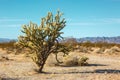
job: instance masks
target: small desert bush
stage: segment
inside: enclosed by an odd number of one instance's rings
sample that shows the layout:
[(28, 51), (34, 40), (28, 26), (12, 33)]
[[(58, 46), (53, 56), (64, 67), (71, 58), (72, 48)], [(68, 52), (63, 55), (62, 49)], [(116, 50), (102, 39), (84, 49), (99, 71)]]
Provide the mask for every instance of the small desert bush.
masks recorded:
[(106, 48), (102, 47), (103, 48), (97, 48), (92, 52), (95, 53), (100, 53), (101, 54), (102, 52), (103, 54)]
[(67, 56), (63, 58), (63, 64), (66, 66), (84, 66), (88, 64), (87, 60), (89, 59), (86, 57), (74, 54), (75, 55), (67, 55)]
[(84, 57), (81, 57), (78, 61), (78, 65), (83, 66), (88, 64), (87, 60), (90, 58), (86, 57), (82, 56)]
[(115, 54), (120, 52), (120, 48), (116, 46), (114, 46), (109, 49), (107, 49), (103, 52), (106, 53), (111, 54)]
[(112, 50), (116, 52), (120, 52), (120, 48), (116, 46), (112, 46), (114, 47), (111, 47), (111, 51)]

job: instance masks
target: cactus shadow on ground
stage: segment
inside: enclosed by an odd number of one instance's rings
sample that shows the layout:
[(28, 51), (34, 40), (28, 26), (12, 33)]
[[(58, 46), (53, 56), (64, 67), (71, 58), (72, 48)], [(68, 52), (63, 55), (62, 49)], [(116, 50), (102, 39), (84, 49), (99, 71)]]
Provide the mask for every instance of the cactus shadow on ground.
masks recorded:
[(77, 71), (73, 72), (75, 71), (69, 72), (53, 72), (55, 73), (49, 72), (45, 72), (41, 74), (79, 74), (83, 73), (81, 74), (90, 73), (105, 74), (105, 73), (108, 74), (120, 74), (120, 70), (108, 69), (97, 69), (93, 71)]

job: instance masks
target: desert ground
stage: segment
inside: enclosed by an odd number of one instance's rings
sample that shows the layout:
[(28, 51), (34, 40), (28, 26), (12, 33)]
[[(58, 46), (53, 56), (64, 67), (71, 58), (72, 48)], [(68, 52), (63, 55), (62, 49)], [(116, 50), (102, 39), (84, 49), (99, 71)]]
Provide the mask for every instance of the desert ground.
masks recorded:
[(45, 73), (39, 73), (36, 71), (38, 68), (35, 63), (31, 60), (31, 58), (26, 56), (23, 54), (19, 54), (17, 55), (13, 54), (9, 54), (1, 49), (0, 50), (0, 80), (120, 80), (120, 52), (117, 52), (117, 54), (109, 54), (105, 53), (103, 54), (99, 54), (95, 53), (96, 48), (94, 51), (87, 53), (85, 53), (78, 51), (71, 52), (71, 53), (78, 54), (85, 56), (87, 56), (89, 58), (88, 63), (90, 63), (86, 66), (73, 66), (69, 67), (61, 66), (54, 65), (55, 61), (53, 57), (55, 56), (51, 55), (48, 59), (46, 64), (44, 68)]

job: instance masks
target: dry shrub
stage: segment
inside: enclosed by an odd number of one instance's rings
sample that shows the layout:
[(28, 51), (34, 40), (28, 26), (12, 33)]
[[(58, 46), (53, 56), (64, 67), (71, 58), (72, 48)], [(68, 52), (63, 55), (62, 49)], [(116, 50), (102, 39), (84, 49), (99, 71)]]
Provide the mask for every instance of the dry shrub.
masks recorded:
[(82, 57), (78, 60), (78, 65), (82, 66), (87, 65), (88, 65), (87, 59), (88, 61), (89, 58), (84, 56)]
[(70, 54), (63, 58), (63, 64), (66, 66), (84, 66), (88, 64), (87, 62), (88, 58), (83, 56), (81, 56), (77, 54), (73, 53), (75, 54)]
[(106, 54), (107, 53), (111, 53), (110, 49), (105, 49), (104, 53)]
[(120, 48), (116, 46), (115, 46), (110, 49), (116, 52), (120, 52)]
[(79, 58), (75, 57), (68, 56), (64, 58), (64, 62), (63, 60), (65, 66), (73, 66), (78, 65), (78, 59)]
[(94, 49), (93, 53), (104, 53), (105, 49), (103, 46), (102, 48), (98, 48)]
[(112, 47), (109, 49), (107, 49), (103, 52), (106, 53), (112, 54), (120, 52), (120, 48), (116, 46)]
[(82, 47), (82, 45), (79, 49), (79, 52), (88, 53), (88, 48), (86, 47)]

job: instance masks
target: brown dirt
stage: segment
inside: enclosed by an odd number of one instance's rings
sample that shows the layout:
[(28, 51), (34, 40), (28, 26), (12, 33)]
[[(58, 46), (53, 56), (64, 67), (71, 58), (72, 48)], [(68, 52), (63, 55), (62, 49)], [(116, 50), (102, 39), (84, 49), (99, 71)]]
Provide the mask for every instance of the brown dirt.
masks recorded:
[[(6, 60), (0, 61), (0, 77), (4, 79), (2, 80), (120, 80), (120, 55), (116, 55), (112, 56), (113, 55), (93, 54), (86, 54), (80, 53), (78, 54), (84, 55), (88, 57), (89, 57), (88, 63), (90, 64), (87, 66), (78, 66), (68, 67), (54, 66), (50, 66), (46, 65), (44, 68), (45, 73), (37, 73), (36, 71), (37, 67), (35, 63), (28, 57), (25, 57), (23, 54), (17, 55), (3, 53), (1, 50), (0, 55), (1, 56), (6, 56), (10, 59), (8, 60)], [(51, 56), (50, 58), (49, 56), (49, 61), (53, 61)], [(76, 52), (75, 53), (76, 55)]]

